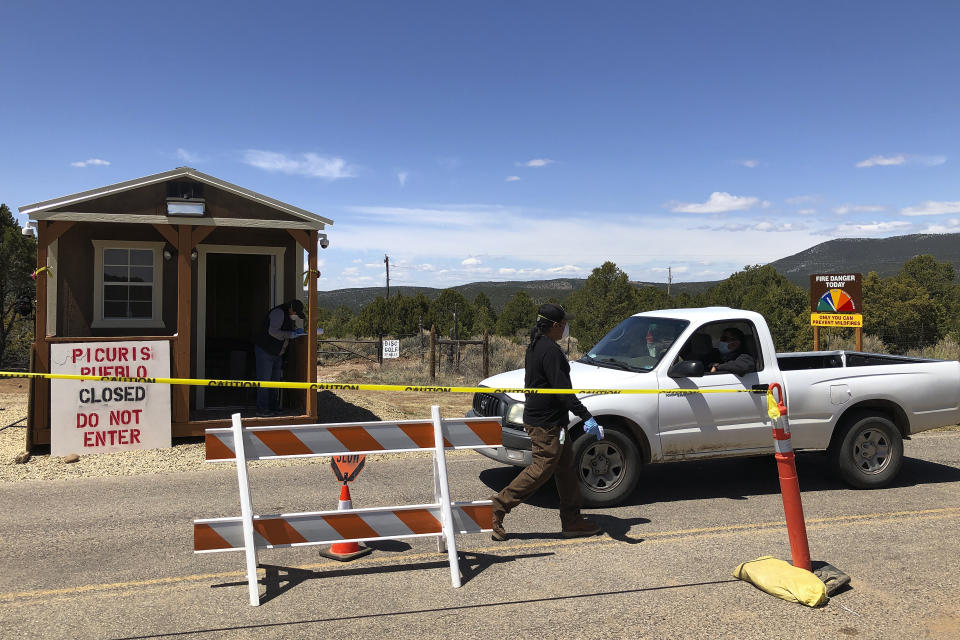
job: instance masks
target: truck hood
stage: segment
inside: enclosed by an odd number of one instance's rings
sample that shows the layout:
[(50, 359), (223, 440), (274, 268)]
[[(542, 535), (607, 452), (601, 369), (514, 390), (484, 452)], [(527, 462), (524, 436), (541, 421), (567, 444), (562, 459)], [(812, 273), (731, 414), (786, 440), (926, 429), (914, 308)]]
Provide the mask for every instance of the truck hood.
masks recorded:
[[(629, 388), (633, 389), (656, 388), (656, 377), (651, 373), (642, 373), (597, 366), (571, 361), (571, 380), (573, 388), (606, 389), (616, 389)], [(499, 374), (486, 379), (480, 382), (480, 386), (489, 387), (493, 389), (514, 388), (523, 388), (525, 369), (518, 369)], [(519, 393), (509, 393), (509, 397), (517, 401), (525, 401), (524, 395)], [(592, 394), (578, 394), (580, 398), (588, 397)]]

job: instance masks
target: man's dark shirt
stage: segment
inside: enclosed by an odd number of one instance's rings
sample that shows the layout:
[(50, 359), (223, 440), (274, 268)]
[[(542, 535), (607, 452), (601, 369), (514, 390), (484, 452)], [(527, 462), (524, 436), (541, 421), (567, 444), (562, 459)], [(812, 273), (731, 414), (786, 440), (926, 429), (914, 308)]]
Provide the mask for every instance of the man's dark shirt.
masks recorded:
[[(569, 362), (557, 343), (545, 336), (541, 336), (531, 349), (526, 350), (524, 388), (572, 388)], [(567, 426), (569, 410), (585, 421), (592, 415), (577, 398), (574, 394), (527, 394), (523, 417), (524, 423), (532, 426), (547, 427)]]
[(727, 372), (732, 373), (738, 376), (742, 376), (750, 372), (756, 371), (756, 362), (753, 356), (747, 353), (740, 351), (735, 351), (722, 356), (723, 361), (717, 365), (717, 372)]

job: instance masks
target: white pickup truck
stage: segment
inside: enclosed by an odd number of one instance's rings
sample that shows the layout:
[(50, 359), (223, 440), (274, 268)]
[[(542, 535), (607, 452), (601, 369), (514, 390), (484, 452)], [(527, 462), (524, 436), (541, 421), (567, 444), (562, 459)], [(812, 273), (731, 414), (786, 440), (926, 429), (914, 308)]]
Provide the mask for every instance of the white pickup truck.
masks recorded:
[[(571, 413), (568, 436), (574, 438), (574, 458), (586, 504), (599, 507), (617, 504), (633, 492), (644, 464), (694, 459), (772, 454), (773, 442), (764, 389), (777, 382), (784, 390), (794, 449), (826, 450), (837, 475), (859, 489), (885, 486), (896, 476), (903, 462), (903, 440), (920, 431), (960, 423), (960, 362), (855, 352), (830, 351), (777, 354), (765, 319), (757, 313), (729, 308), (713, 307), (651, 311), (627, 317), (580, 359), (571, 363), (572, 386), (581, 389), (659, 389), (657, 394), (580, 394), (580, 399), (607, 432), (603, 441), (583, 433), (580, 420)], [(479, 383), (492, 391), (475, 394), (470, 415), (503, 417), (503, 447), (478, 451), (503, 463), (524, 466), (531, 462), (530, 441), (522, 427), (524, 394), (500, 393), (497, 389), (523, 388), (523, 369), (498, 374)], [(732, 328), (743, 333), (743, 350), (755, 358), (755, 370), (740, 375), (704, 369), (719, 356), (714, 347), (725, 330)], [(758, 393), (672, 394), (675, 389), (723, 389), (752, 390)]]

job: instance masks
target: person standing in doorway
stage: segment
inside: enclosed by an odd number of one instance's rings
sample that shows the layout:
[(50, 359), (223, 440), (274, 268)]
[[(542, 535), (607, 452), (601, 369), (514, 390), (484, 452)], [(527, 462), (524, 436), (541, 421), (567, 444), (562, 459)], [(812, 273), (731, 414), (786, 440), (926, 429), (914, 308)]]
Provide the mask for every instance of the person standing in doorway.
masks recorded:
[[(305, 319), (304, 307), (301, 301), (295, 299), (272, 308), (265, 317), (260, 330), (255, 339), (256, 378), (261, 381), (273, 381), (280, 380), (282, 375), (282, 359), (288, 347), (289, 339), (305, 335), (305, 331), (296, 325), (296, 318)], [(279, 390), (261, 387), (257, 391), (257, 414), (261, 416), (277, 415), (280, 411), (279, 400)]]
[[(507, 534), (503, 526), (503, 517), (515, 507), (526, 500), (553, 475), (558, 490), (562, 537), (569, 538), (595, 535), (602, 530), (597, 524), (581, 516), (582, 497), (573, 464), (572, 437), (567, 437), (568, 410), (584, 420), (584, 432), (603, 439), (603, 429), (574, 394), (532, 394), (527, 394), (523, 416), (524, 428), (531, 440), (532, 460), (508, 486), (491, 498), (493, 505), (492, 539), (496, 541), (507, 540)], [(536, 324), (531, 333), (525, 356), (525, 388), (572, 388), (569, 362), (557, 342), (569, 335), (568, 316), (560, 304), (547, 303), (539, 307)]]

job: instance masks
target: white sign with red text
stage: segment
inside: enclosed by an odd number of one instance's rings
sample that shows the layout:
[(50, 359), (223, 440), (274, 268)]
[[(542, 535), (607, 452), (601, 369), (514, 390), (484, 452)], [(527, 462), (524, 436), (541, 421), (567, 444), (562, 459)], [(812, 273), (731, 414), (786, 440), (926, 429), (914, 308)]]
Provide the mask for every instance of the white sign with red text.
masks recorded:
[[(60, 456), (75, 453), (82, 455), (140, 449), (167, 448), (171, 446), (171, 402), (170, 385), (136, 381), (108, 382), (52, 379), (51, 384), (51, 455)], [(144, 379), (170, 376), (169, 341), (124, 341), (96, 343), (55, 343), (50, 345), (51, 373)]]

